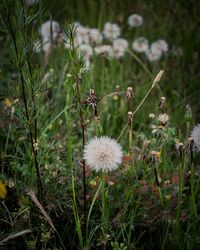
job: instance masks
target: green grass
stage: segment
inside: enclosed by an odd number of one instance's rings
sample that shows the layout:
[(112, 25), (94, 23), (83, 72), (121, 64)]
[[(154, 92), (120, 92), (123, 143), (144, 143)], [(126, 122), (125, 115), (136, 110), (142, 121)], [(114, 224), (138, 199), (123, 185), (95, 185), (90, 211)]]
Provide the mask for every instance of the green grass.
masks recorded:
[[(194, 162), (190, 164), (190, 152), (186, 150), (181, 160), (175, 149), (176, 139), (186, 144), (191, 129), (200, 120), (198, 35), (197, 31), (199, 19), (198, 15), (199, 3), (192, 1), (177, 1), (173, 3), (169, 1), (106, 1), (52, 1), (43, 1), (31, 8), (22, 8), (20, 1), (3, 1), (1, 6), (0, 35), (1, 54), (0, 61), (0, 99), (1, 103), (0, 126), (1, 169), (0, 180), (6, 183), (7, 197), (0, 202), (0, 248), (9, 249), (51, 249), (71, 249), (110, 249), (198, 249), (200, 243), (199, 232), (199, 193), (200, 177), (196, 174), (199, 164), (199, 153), (194, 152)], [(150, 64), (144, 55), (127, 53), (121, 60), (96, 56), (92, 58), (93, 67), (91, 71), (79, 73), (84, 63), (75, 51), (65, 50), (63, 46), (53, 49), (46, 64), (43, 53), (36, 54), (31, 50), (38, 35), (39, 26), (50, 17), (58, 21), (67, 32), (71, 27), (66, 21), (75, 20), (86, 26), (102, 28), (106, 21), (117, 22), (122, 29), (122, 36), (131, 43), (137, 36), (146, 36), (150, 42), (162, 38), (167, 39), (170, 49), (174, 46), (181, 47), (184, 55), (175, 57), (169, 52), (167, 56), (159, 61)], [(123, 162), (118, 170), (105, 175), (101, 181), (101, 173), (92, 172), (82, 161), (83, 146), (83, 132), (85, 132), (85, 143), (94, 136), (103, 134), (119, 140), (124, 152)], [(149, 118), (149, 114), (154, 113), (157, 117), (161, 112), (158, 105), (162, 96), (166, 97), (165, 111), (170, 117), (168, 126), (161, 129), (158, 137), (152, 134), (151, 124), (159, 125), (159, 120)], [(99, 121), (94, 118), (93, 110), (83, 103), (90, 89), (94, 89), (99, 100), (98, 107)], [(134, 112), (152, 86), (153, 81), (160, 69), (164, 69), (164, 74), (160, 82), (153, 88), (143, 104), (134, 115), (132, 123), (126, 126), (128, 119), (128, 111)], [(127, 17), (133, 13), (138, 13), (144, 17), (144, 25), (140, 28), (130, 30), (127, 25)], [(135, 95), (128, 103), (125, 99), (126, 87), (132, 87)], [(30, 228), (31, 232), (3, 241), (7, 237)], [(31, 189), (36, 193), (40, 209), (28, 194)], [(191, 106), (192, 117), (186, 117), (186, 105)], [(160, 151), (160, 157), (153, 158), (152, 151)], [(158, 175), (159, 186), (156, 185), (155, 167)], [(6, 97), (11, 101), (11, 107), (5, 104)], [(40, 205), (45, 209), (46, 215), (42, 212)], [(84, 167), (87, 178), (83, 179)], [(115, 95), (117, 84), (119, 93)]]

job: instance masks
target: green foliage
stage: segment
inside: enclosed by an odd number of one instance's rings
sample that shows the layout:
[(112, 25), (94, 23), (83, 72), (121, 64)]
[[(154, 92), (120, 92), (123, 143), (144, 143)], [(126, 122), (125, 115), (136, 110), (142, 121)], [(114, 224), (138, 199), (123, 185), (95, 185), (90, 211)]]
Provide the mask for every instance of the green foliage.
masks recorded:
[[(0, 118), (0, 166), (0, 179), (6, 184), (7, 196), (0, 204), (0, 248), (11, 249), (13, 245), (23, 249), (155, 249), (194, 249), (199, 247), (200, 176), (199, 178), (200, 153), (189, 151), (188, 138), (193, 125), (198, 122), (199, 114), (198, 43), (197, 24), (199, 19), (198, 10), (198, 3), (179, 1), (173, 4), (168, 1), (110, 1), (86, 1), (80, 0), (42, 1), (32, 6), (27, 6), (24, 1), (9, 1), (5, 0), (1, 2), (0, 31), (1, 54), (0, 59)], [(131, 43), (135, 37), (147, 36), (150, 42), (162, 37), (169, 42), (170, 52), (159, 61), (149, 62), (145, 56), (132, 52), (131, 47), (121, 59), (93, 55), (91, 69), (87, 69), (85, 59), (74, 45), (74, 35), (76, 28), (69, 20), (75, 20), (86, 26), (102, 29), (106, 21), (116, 22), (122, 27), (122, 35)], [(105, 135), (118, 139), (122, 146), (124, 155), (122, 164), (117, 171), (107, 174), (101, 178), (101, 174), (92, 172), (82, 159), (84, 145), (90, 138)], [(35, 51), (35, 43), (39, 38), (40, 25), (49, 19), (58, 20), (61, 24), (65, 43), (69, 43), (72, 49), (66, 49), (62, 43), (56, 42), (48, 53)], [(138, 29), (129, 29), (127, 25), (128, 15), (135, 12), (145, 17), (145, 25)], [(96, 111), (87, 99), (92, 88), (98, 99)], [(153, 81), (160, 69), (164, 69), (164, 74), (157, 86), (152, 88)], [(172, 56), (172, 46), (181, 47), (183, 55)], [(160, 121), (159, 116), (162, 112), (170, 115), (166, 124)], [(31, 199), (27, 194), (30, 190), (35, 191), (39, 204)], [(129, 86), (133, 89), (134, 94), (128, 101), (125, 97)], [(160, 101), (163, 96), (167, 98), (164, 107), (160, 109)], [(177, 145), (181, 141), (184, 145), (183, 155)], [(56, 230), (52, 230), (47, 218), (51, 218)], [(130, 110), (134, 114), (131, 118), (127, 116)]]

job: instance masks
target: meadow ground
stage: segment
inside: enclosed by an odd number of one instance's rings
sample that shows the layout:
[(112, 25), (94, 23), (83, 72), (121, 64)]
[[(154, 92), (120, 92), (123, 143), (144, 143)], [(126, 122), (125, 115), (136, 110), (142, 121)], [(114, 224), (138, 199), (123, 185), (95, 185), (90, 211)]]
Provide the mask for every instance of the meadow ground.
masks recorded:
[(65, 0), (56, 1), (4, 0), (0, 4), (1, 15), (0, 22), (0, 153), (0, 249), (112, 249), (116, 250), (143, 249), (200, 249), (200, 112), (199, 35), (198, 30), (200, 21), (198, 1), (169, 1), (159, 0), (155, 1)]

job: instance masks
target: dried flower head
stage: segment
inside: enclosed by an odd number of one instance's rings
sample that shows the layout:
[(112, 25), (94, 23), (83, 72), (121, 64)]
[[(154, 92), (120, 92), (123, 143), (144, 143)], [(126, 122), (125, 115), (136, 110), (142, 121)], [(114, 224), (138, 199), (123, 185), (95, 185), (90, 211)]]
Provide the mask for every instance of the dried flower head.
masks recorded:
[(133, 88), (132, 87), (128, 87), (126, 93), (125, 92), (125, 97), (126, 101), (129, 101), (134, 95)]
[(191, 131), (190, 136), (194, 141), (194, 146), (197, 151), (200, 151), (200, 124), (196, 124), (198, 125), (194, 126), (193, 130)]
[(131, 124), (133, 119), (133, 114), (130, 110), (128, 113), (128, 123)]
[(143, 23), (143, 17), (137, 14), (133, 14), (128, 17), (128, 22), (129, 26), (134, 27), (138, 27), (142, 25)]
[(165, 113), (164, 114), (160, 114), (158, 117), (158, 121), (160, 122), (163, 127), (165, 127), (167, 124), (169, 120), (169, 115)]
[(165, 102), (166, 98), (165, 97), (161, 97), (160, 102), (158, 106), (162, 113), (164, 110)]
[(143, 37), (138, 37), (140, 38), (135, 39), (132, 44), (132, 46), (133, 50), (134, 50), (141, 53), (141, 52), (145, 52), (148, 51), (149, 47), (149, 44), (147, 39)]
[(175, 146), (176, 148), (177, 154), (177, 156), (178, 154), (181, 159), (184, 155), (186, 147), (185, 146), (182, 142), (176, 142)]
[(95, 90), (91, 89), (90, 89), (89, 93), (88, 91), (86, 102), (87, 100), (88, 105), (90, 105), (94, 111), (96, 117), (97, 115), (97, 106), (98, 100)]
[(122, 162), (122, 156), (123, 156), (121, 147), (117, 142), (117, 141), (106, 136), (103, 136), (99, 138), (96, 137), (89, 141), (85, 147), (84, 150), (84, 156), (83, 156), (85, 160), (87, 165), (88, 165), (94, 170), (98, 172), (98, 171), (107, 172), (117, 169), (118, 165)]
[(159, 162), (160, 158), (160, 152), (158, 151), (151, 151), (150, 154), (150, 164), (154, 165)]

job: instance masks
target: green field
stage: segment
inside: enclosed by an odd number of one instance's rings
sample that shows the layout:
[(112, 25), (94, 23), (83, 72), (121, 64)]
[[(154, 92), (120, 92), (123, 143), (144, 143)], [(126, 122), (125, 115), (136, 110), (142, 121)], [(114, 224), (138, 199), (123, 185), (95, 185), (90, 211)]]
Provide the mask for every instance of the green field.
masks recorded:
[(168, 0), (143, 1), (119, 0), (86, 0), (35, 1), (27, 0), (3, 0), (0, 4), (0, 181), (0, 249), (53, 249), (111, 249), (115, 250), (148, 249), (200, 249), (200, 96), (199, 49), (200, 36), (198, 31), (200, 22), (199, 11), (200, 5), (198, 1)]

